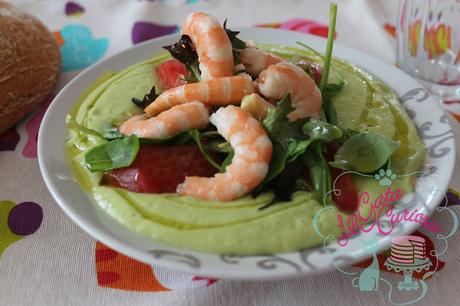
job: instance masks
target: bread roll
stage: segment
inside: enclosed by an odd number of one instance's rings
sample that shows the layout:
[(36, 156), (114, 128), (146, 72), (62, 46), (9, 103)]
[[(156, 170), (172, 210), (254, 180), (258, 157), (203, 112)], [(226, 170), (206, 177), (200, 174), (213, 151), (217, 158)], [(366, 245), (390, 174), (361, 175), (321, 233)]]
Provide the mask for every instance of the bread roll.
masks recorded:
[(38, 19), (5, 2), (0, 1), (0, 135), (23, 117), (38, 107), (57, 81), (59, 76), (61, 59), (59, 48), (55, 41), (53, 36)]

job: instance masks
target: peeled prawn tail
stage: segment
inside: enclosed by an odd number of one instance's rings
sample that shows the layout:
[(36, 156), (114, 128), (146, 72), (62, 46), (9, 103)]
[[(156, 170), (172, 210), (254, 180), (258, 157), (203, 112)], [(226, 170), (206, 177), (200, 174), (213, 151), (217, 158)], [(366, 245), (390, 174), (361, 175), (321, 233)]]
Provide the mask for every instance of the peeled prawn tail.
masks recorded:
[(249, 74), (254, 77), (258, 77), (261, 72), (269, 66), (283, 61), (280, 57), (276, 55), (255, 47), (253, 46), (249, 46), (239, 51), (240, 56), (240, 60)]
[(231, 145), (234, 150), (234, 155), (231, 164), (227, 166), (224, 173), (217, 173), (212, 178), (191, 176), (186, 178), (184, 182), (177, 187), (177, 192), (182, 195), (187, 195), (207, 200), (224, 201), (228, 201), (236, 199), (250, 192), (260, 184), (267, 175), (272, 154), (272, 144), (265, 130), (261, 124), (247, 112), (236, 106), (230, 105), (217, 111), (211, 115), (210, 122), (216, 126), (218, 133), (224, 137)]
[(243, 97), (254, 92), (254, 87), (253, 82), (250, 76), (245, 74), (235, 76), (215, 79), (182, 85), (168, 90), (162, 93), (149, 105), (145, 108), (145, 112), (151, 116), (155, 116), (160, 113), (176, 105), (183, 104), (192, 101), (197, 100), (209, 106), (239, 105)]
[(207, 107), (202, 103), (198, 101), (193, 101), (189, 103), (175, 106), (155, 117), (149, 117), (148, 115), (144, 114), (133, 116), (122, 124), (119, 129), (121, 134), (128, 135), (136, 135), (142, 138), (148, 138), (157, 139), (166, 138), (182, 132), (197, 128), (201, 128), (209, 124), (209, 113)]
[(234, 65), (233, 55), (231, 42), (222, 26), (217, 19), (204, 13), (198, 12), (189, 14), (183, 23), (181, 33), (189, 36), (194, 44), (198, 54), (199, 65), (201, 73), (202, 80), (209, 80), (215, 78), (225, 77), (234, 75), (233, 67)]
[(291, 96), (291, 105), (294, 110), (287, 116), (291, 122), (304, 118), (311, 117), (317, 117), (322, 109), (322, 98), (321, 93), (313, 79), (301, 68), (293, 64), (286, 62), (281, 62), (270, 66), (260, 73), (257, 83), (258, 90), (264, 97), (279, 100), (289, 93)]

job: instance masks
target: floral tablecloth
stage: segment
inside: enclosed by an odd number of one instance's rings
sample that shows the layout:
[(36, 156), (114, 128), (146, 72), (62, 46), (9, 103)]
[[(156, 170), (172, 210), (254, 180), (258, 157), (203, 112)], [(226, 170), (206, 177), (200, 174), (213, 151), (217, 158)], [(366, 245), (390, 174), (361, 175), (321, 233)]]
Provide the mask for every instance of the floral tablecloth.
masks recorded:
[[(225, 281), (176, 272), (138, 262), (112, 250), (83, 232), (65, 216), (48, 192), (39, 172), (36, 142), (39, 125), (47, 107), (56, 93), (83, 69), (100, 60), (148, 39), (177, 32), (184, 16), (193, 11), (205, 11), (223, 20), (228, 17), (230, 26), (259, 26), (280, 28), (327, 36), (328, 1), (271, 0), (259, 1), (172, 0), (54, 1), (36, 1), (11, 1), (16, 5), (40, 18), (55, 35), (62, 54), (62, 76), (57, 87), (40, 108), (0, 137), (0, 305), (254, 305), (372, 305), (399, 304), (417, 300), (417, 295), (397, 290), (396, 285), (403, 275), (389, 272), (383, 267), (384, 255), (379, 256), (382, 273), (392, 286), (379, 285), (375, 291), (363, 292), (351, 284), (353, 278), (338, 271), (290, 280), (258, 282)], [(378, 1), (350, 0), (340, 1), (336, 35), (337, 42), (362, 50), (391, 64), (395, 61), (394, 25), (397, 1)], [(445, 304), (458, 306), (460, 275), (460, 236), (456, 234), (449, 239), (449, 249), (441, 258), (436, 272), (427, 279), (428, 293), (416, 303), (424, 305)], [(455, 212), (459, 213), (460, 168), (455, 173), (447, 197), (448, 203)], [(460, 104), (451, 103), (445, 107), (453, 120), (460, 120)], [(428, 248), (437, 248), (440, 242), (430, 234), (418, 232), (429, 240)], [(448, 227), (445, 216), (436, 213), (432, 219)], [(351, 268), (359, 275), (369, 263), (364, 262)], [(457, 141), (460, 145), (459, 124), (454, 123)]]

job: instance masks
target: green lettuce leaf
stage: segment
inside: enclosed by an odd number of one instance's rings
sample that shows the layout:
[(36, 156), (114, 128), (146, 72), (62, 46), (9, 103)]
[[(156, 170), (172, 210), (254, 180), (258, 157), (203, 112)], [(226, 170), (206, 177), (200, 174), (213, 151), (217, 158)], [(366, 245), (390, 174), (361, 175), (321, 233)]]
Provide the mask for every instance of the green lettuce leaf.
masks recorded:
[(337, 152), (334, 158), (334, 162), (329, 163), (334, 167), (347, 170), (352, 170), (364, 173), (368, 173), (376, 171), (386, 164), (390, 157), (396, 150), (399, 146), (399, 144), (380, 135), (372, 133), (355, 133), (348, 138), (342, 145)]
[(329, 204), (330, 197), (325, 199), (326, 194), (331, 188), (331, 175), (329, 167), (322, 153), (322, 146), (321, 142), (317, 141), (309, 147), (307, 151), (302, 156), (302, 160), (304, 165), (308, 167), (313, 190), (317, 198), (321, 204), (324, 199)]
[(270, 109), (267, 116), (262, 123), (268, 134), (273, 144), (273, 150), (272, 159), (270, 163), (269, 171), (261, 186), (266, 184), (273, 179), (284, 170), (287, 163), (291, 163), (301, 156), (313, 142), (318, 140), (326, 142), (342, 138), (342, 133), (341, 129), (334, 125), (317, 119), (310, 119), (298, 120), (294, 122), (289, 122), (287, 115), (293, 110), (290, 101), (290, 96), (288, 95), (279, 101), (277, 108)]
[(90, 149), (85, 156), (85, 162), (88, 169), (92, 172), (105, 171), (129, 166), (134, 160), (139, 149), (139, 139), (135, 136), (129, 136), (116, 139)]

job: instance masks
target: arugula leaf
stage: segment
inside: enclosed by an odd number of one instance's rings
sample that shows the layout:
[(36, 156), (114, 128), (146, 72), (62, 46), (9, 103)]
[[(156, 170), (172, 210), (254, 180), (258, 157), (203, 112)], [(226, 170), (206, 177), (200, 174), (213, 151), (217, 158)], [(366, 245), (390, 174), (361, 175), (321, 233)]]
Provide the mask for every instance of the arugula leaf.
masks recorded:
[(286, 116), (292, 111), (292, 107), (290, 103), (290, 95), (288, 94), (278, 102), (277, 107), (268, 110), (267, 116), (262, 122), (262, 124), (266, 130), (273, 144), (273, 149), (272, 158), (269, 167), (269, 172), (260, 186), (261, 188), (280, 173), (282, 172), (289, 157), (290, 153), (294, 153), (297, 152), (297, 145), (296, 141), (300, 139), (305, 139), (305, 135), (302, 135), (301, 128), (304, 120), (298, 120), (294, 122), (290, 122)]
[[(296, 162), (301, 155), (313, 156), (308, 158), (316, 165), (310, 169), (314, 182), (313, 186), (315, 191), (319, 197), (324, 195), (329, 189), (330, 174), (328, 165), (324, 158), (321, 150), (322, 144), (328, 142), (342, 138), (343, 134), (341, 129), (334, 125), (321, 120), (314, 119), (298, 120), (292, 123), (288, 120), (287, 115), (292, 109), (289, 94), (279, 102), (277, 108), (269, 110), (267, 116), (262, 123), (267, 131), (270, 138), (273, 144), (273, 151), (268, 174), (256, 191), (256, 193), (265, 188), (270, 187), (275, 193), (277, 199), (286, 199), (287, 195), (291, 195), (297, 188), (293, 182), (288, 189), (285, 184), (280, 182), (281, 178), (289, 176), (286, 171), (293, 171), (289, 165)], [(306, 166), (311, 166), (307, 162)], [(297, 168), (302, 169), (302, 165)]]
[(340, 80), (342, 81), (338, 84), (330, 83), (326, 84), (325, 89), (324, 87), (323, 93), (325, 96), (332, 97), (339, 93), (343, 88), (345, 84), (345, 82), (344, 80)]
[(105, 171), (129, 166), (134, 160), (139, 149), (139, 139), (135, 136), (129, 136), (116, 139), (90, 149), (85, 156), (85, 162), (88, 169), (92, 172)]
[(262, 189), (265, 185), (273, 179), (284, 170), (288, 156), (288, 152), (284, 146), (281, 143), (277, 142), (273, 142), (272, 158), (271, 159), (268, 173), (263, 181), (260, 185), (258, 189)]
[(330, 188), (331, 174), (327, 163), (324, 158), (321, 148), (323, 143), (325, 143), (342, 138), (343, 136), (342, 130), (338, 127), (332, 124), (312, 118), (302, 128), (303, 132), (311, 138), (297, 143), (296, 151), (290, 153), (291, 155), (286, 162), (290, 162), (297, 159), (302, 154), (304, 163), (309, 168), (313, 191), (317, 194), (319, 200), (321, 200), (329, 189)]
[(338, 120), (337, 117), (337, 113), (334, 106), (333, 107), (333, 103), (330, 97), (326, 96), (323, 96), (323, 110), (325, 117), (327, 121), (333, 124), (337, 124)]
[(201, 72), (199, 68), (199, 62), (197, 61), (190, 65), (187, 65), (187, 69), (191, 72), (191, 76), (187, 79), (187, 82), (197, 82), (201, 81)]
[(283, 171), (287, 163), (293, 163), (299, 156), (303, 154), (314, 141), (319, 140), (328, 142), (342, 137), (342, 130), (336, 126), (320, 120), (313, 119), (298, 120), (291, 123), (286, 116), (293, 110), (290, 104), (290, 96), (288, 95), (279, 101), (277, 108), (269, 110), (267, 116), (262, 123), (268, 134), (273, 144), (273, 151), (268, 174), (262, 183), (261, 188)]
[(268, 133), (272, 141), (277, 141), (281, 143), (284, 147), (287, 147), (287, 143), (292, 140), (295, 140), (303, 136), (301, 130), (302, 125), (306, 122), (307, 119), (303, 120), (298, 120), (294, 122), (290, 122), (287, 117), (287, 116), (293, 109), (291, 105), (291, 99), (288, 93), (284, 98), (279, 101), (276, 108), (270, 108), (267, 113), (267, 117), (263, 120), (262, 124)]
[(221, 166), (218, 165), (212, 158), (204, 147), (201, 141), (200, 134), (201, 133), (197, 130), (199, 129), (194, 129), (188, 132), (197, 145), (200, 151), (208, 162), (214, 167), (219, 170), (221, 170)]
[(225, 172), (227, 166), (231, 164), (232, 161), (234, 156), (234, 153), (233, 148), (230, 153), (227, 156), (222, 163), (220, 167), (220, 171), (221, 173)]
[(207, 131), (201, 132), (201, 138), (207, 138), (218, 137), (222, 138), (222, 137), (218, 132), (217, 130), (209, 130)]
[(134, 97), (131, 100), (135, 105), (142, 109), (144, 109), (155, 100), (158, 96), (158, 95), (156, 92), (155, 86), (153, 86), (148, 94), (145, 94), (142, 100), (139, 99)]
[[(229, 143), (225, 141), (224, 142), (220, 141), (213, 141), (204, 145), (208, 150), (221, 153), (231, 153), (233, 150), (230, 144), (231, 143)], [(202, 134), (201, 137), (202, 138), (203, 138)]]
[(321, 120), (311, 118), (308, 122), (304, 124), (302, 130), (305, 135), (309, 136), (309, 139), (298, 141), (294, 141), (289, 143), (288, 148), (288, 157), (286, 161), (288, 164), (295, 160), (306, 151), (309, 146), (315, 141), (320, 140), (326, 142), (339, 139), (343, 137), (342, 131), (339, 127)]
[[(198, 55), (193, 45), (191, 38), (187, 35), (182, 35), (179, 41), (174, 44), (167, 46), (162, 47), (167, 50), (171, 55), (171, 56), (175, 58), (186, 65), (189, 70), (196, 81), (200, 81), (201, 79), (200, 72), (199, 68)], [(188, 78), (191, 80), (192, 78)]]
[(237, 37), (237, 35), (241, 32), (237, 31), (233, 31), (229, 29), (226, 27), (227, 23), (227, 19), (226, 19), (223, 24), (223, 27), (227, 35), (230, 40), (233, 49), (242, 49), (246, 48), (246, 43), (242, 40)]
[(379, 169), (386, 164), (390, 157), (400, 145), (378, 134), (370, 133), (356, 133), (351, 136), (344, 142), (335, 155), (334, 161), (330, 163), (333, 167), (349, 170), (357, 171), (363, 173), (367, 173), (375, 171)]
[[(322, 146), (321, 142), (317, 141), (310, 146), (302, 157), (303, 164), (308, 167), (312, 184), (312, 188), (315, 193), (318, 200), (319, 200), (321, 204), (326, 194), (330, 189), (332, 180), (330, 171), (329, 166), (324, 157), (322, 153)], [(330, 197), (325, 199), (329, 204)]]
[[(236, 66), (241, 63), (239, 51), (246, 48), (246, 43), (242, 40), (237, 37), (237, 35), (241, 32), (237, 31), (233, 31), (227, 28), (227, 19), (223, 22), (223, 27), (231, 43), (234, 62), (235, 67)], [(236, 73), (244, 72), (245, 70), (244, 69)]]
[(305, 182), (302, 178), (302, 173), (304, 169), (300, 160), (297, 160), (296, 162), (286, 165), (285, 169), (273, 180), (267, 186), (273, 191), (275, 195), (271, 202), (259, 208), (260, 211), (272, 205), (277, 201), (287, 201), (291, 200), (292, 193), (299, 190), (307, 190), (307, 186)]
[(337, 125), (337, 113), (334, 106), (332, 101), (332, 97), (339, 93), (343, 88), (345, 84), (346, 83), (342, 80), (343, 81), (339, 84), (326, 84), (322, 92), (323, 102), (323, 112), (325, 116), (327, 121), (335, 125)]
[(308, 147), (315, 139), (306, 139), (308, 140), (298, 141), (293, 141), (289, 143), (287, 153), (286, 159), (285, 163), (290, 163), (294, 161), (301, 155), (305, 152)]
[(197, 61), (198, 61), (198, 55), (193, 45), (191, 38), (187, 35), (182, 35), (178, 42), (171, 45), (161, 47), (170, 53), (172, 57), (187, 65), (191, 65)]

